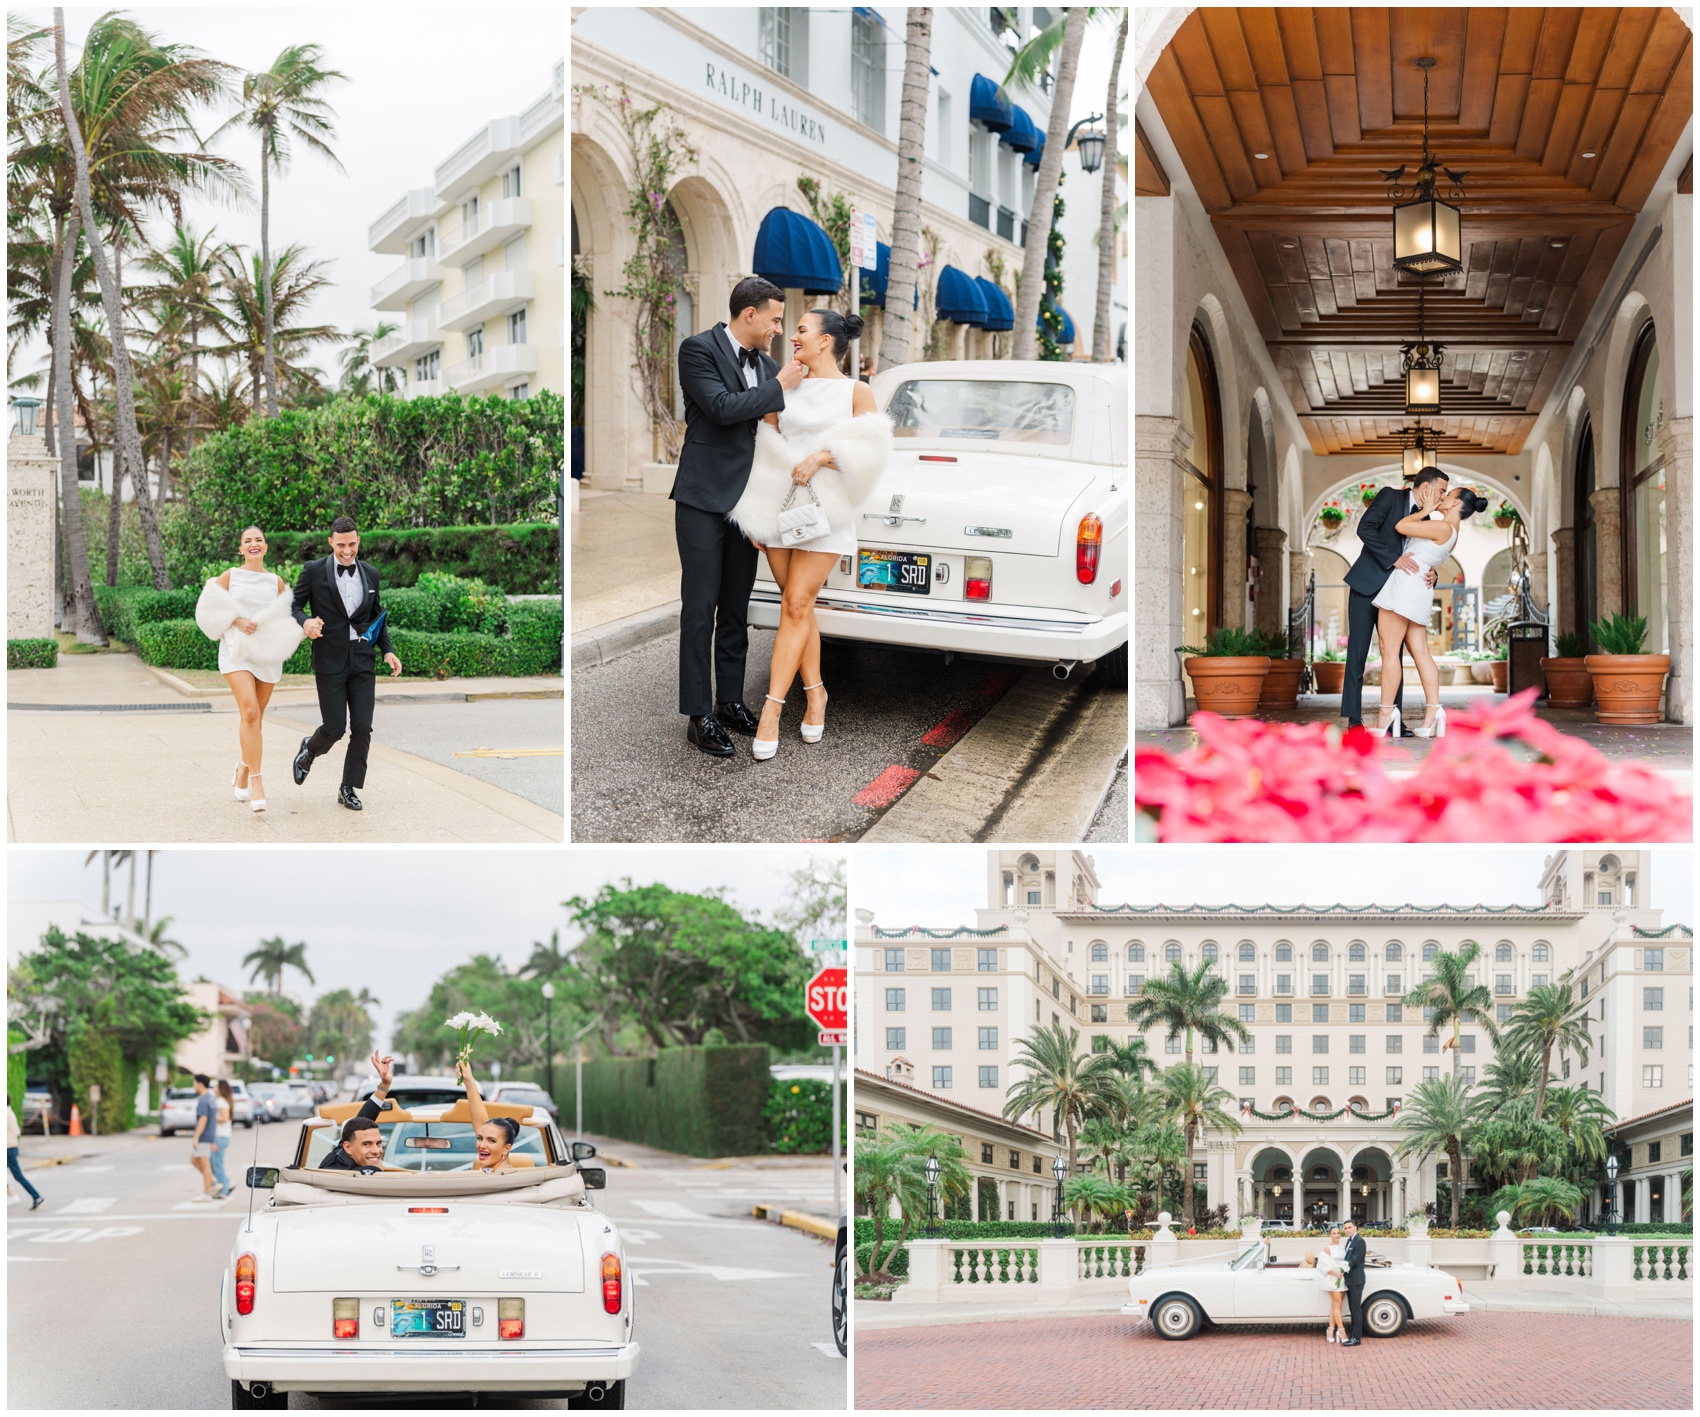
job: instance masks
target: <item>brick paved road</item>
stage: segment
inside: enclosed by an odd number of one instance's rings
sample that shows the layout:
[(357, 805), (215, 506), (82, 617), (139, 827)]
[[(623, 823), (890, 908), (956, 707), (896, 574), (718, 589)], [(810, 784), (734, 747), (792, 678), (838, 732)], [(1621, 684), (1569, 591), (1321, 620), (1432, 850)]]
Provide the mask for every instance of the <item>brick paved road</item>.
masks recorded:
[(1456, 1319), (1416, 1323), (1398, 1337), (1345, 1350), (1326, 1343), (1320, 1328), (1221, 1329), (1187, 1342), (1164, 1341), (1147, 1324), (1117, 1315), (859, 1332), (855, 1337), (856, 1409), (926, 1408), (1437, 1409), (1692, 1409), (1692, 1325), (1681, 1321), (1479, 1311)]

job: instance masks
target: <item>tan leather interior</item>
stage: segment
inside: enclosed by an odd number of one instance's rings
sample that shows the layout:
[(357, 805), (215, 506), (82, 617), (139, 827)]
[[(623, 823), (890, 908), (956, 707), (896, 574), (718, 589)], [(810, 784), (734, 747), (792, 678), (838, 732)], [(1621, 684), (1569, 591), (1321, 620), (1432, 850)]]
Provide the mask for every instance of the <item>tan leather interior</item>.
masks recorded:
[[(485, 1109), (488, 1116), (499, 1116), (512, 1118), (517, 1121), (522, 1121), (529, 1117), (532, 1110), (531, 1106), (506, 1105), (498, 1103), (487, 1103)], [(445, 1122), (464, 1122), (469, 1124), (473, 1121), (469, 1101), (463, 1098), (451, 1106), (438, 1120)]]

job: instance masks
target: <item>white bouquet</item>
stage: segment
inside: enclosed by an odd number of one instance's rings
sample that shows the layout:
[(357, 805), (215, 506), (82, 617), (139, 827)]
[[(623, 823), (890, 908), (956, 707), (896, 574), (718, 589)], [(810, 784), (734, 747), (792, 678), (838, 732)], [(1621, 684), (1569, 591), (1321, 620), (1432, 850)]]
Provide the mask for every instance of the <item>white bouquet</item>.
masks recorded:
[(463, 1011), (445, 1021), (445, 1025), (459, 1033), (459, 1049), (457, 1055), (457, 1064), (469, 1062), (472, 1052), (474, 1035), (481, 1033), (497, 1036), (502, 1032), (501, 1026), (486, 1014)]

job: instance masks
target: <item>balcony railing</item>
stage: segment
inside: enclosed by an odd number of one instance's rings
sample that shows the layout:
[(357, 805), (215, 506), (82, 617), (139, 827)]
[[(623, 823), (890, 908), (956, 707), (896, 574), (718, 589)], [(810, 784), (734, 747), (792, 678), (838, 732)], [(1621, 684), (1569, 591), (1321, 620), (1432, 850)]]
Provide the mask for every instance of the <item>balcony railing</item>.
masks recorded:
[(460, 228), (439, 236), (439, 258), (443, 263), (460, 265), (500, 245), (529, 228), (533, 223), (533, 202), (526, 198), (507, 198), (493, 201), (479, 211), (470, 222), (463, 222)]
[(402, 310), (414, 299), (442, 281), (442, 267), (434, 257), (413, 257), (404, 260), (398, 268), (372, 288), (370, 303), (373, 308), (384, 310)]
[(439, 315), (442, 328), (457, 331), (471, 328), (525, 305), (534, 297), (534, 277), (528, 270), (494, 272), (462, 293), (443, 303)]
[(409, 190), (400, 200), (368, 227), (368, 247), (373, 251), (390, 254), (405, 254), (410, 240), (434, 220), (438, 204), (434, 193), (429, 187)]
[(441, 329), (435, 318), (419, 318), (402, 322), (395, 332), (374, 343), (371, 348), (370, 361), (375, 366), (401, 366), (441, 344)]
[(468, 393), (494, 388), (515, 380), (516, 376), (535, 373), (537, 366), (536, 349), (530, 345), (504, 345), (488, 349), (445, 371), (444, 380), (455, 392)]

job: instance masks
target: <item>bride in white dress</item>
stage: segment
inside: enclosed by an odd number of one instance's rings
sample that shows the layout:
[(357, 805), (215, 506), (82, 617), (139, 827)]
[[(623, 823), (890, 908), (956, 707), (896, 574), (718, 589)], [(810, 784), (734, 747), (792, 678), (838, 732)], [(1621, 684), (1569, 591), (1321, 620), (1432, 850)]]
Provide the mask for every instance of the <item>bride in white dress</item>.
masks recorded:
[(1420, 737), (1443, 737), (1446, 730), (1445, 710), (1440, 706), (1438, 670), (1427, 639), (1433, 595), (1424, 577), (1443, 563), (1456, 544), (1460, 523), (1487, 505), (1470, 487), (1442, 493), (1443, 480), (1420, 480), (1412, 492), (1418, 507), (1396, 524), (1395, 530), (1405, 537), (1405, 554), (1417, 564), (1412, 572), (1395, 568), (1372, 603), (1378, 607), (1378, 642), (1382, 664), (1380, 718), (1376, 732), (1400, 737), (1402, 716), (1394, 701), (1400, 684), (1397, 671), (1399, 643), (1403, 641), (1415, 662), (1425, 698), (1424, 724), (1413, 731)]

